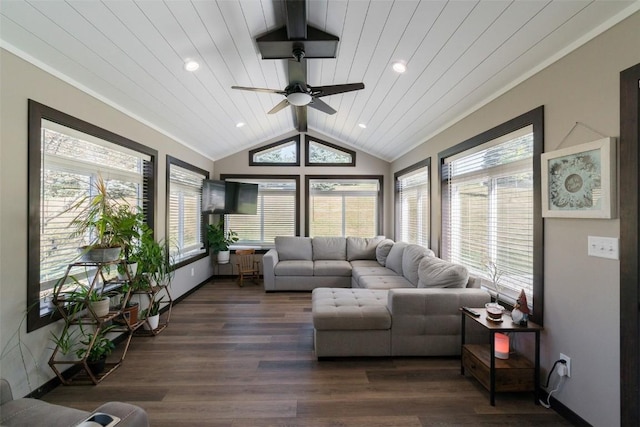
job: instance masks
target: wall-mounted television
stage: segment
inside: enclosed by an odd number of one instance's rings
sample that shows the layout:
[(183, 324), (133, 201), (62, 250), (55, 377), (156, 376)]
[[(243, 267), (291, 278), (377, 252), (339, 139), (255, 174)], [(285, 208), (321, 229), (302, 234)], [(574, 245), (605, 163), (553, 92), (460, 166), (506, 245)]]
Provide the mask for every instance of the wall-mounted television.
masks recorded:
[(222, 214), (242, 214), (255, 215), (257, 212), (257, 206), (258, 184), (245, 183), (217, 180), (204, 180), (203, 184), (202, 207), (203, 212), (207, 213)]

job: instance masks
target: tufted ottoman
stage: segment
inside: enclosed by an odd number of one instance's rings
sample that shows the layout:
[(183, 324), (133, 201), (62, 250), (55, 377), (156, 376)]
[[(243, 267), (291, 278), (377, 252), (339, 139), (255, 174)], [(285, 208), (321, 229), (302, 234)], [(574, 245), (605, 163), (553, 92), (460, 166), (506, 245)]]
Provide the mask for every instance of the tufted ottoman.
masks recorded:
[(315, 352), (317, 357), (370, 356), (391, 356), (391, 316), (387, 307), (388, 297), (388, 290), (336, 288), (315, 288), (312, 293), (312, 312), (314, 331)]

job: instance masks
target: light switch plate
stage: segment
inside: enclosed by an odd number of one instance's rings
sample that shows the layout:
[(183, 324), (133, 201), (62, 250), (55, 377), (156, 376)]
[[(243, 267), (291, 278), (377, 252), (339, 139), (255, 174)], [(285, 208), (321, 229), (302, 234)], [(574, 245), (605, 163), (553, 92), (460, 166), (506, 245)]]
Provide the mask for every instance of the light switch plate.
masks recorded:
[(588, 255), (591, 256), (619, 260), (619, 239), (610, 237), (588, 236)]

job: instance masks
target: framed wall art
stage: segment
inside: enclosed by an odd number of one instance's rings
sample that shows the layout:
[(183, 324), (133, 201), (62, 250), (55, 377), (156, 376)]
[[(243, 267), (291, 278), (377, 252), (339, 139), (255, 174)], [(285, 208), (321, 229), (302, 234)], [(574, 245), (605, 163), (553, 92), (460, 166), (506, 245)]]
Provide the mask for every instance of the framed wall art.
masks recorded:
[(616, 138), (604, 138), (599, 140), (547, 153), (541, 154), (542, 180), (542, 217), (579, 218), (614, 218), (616, 214)]

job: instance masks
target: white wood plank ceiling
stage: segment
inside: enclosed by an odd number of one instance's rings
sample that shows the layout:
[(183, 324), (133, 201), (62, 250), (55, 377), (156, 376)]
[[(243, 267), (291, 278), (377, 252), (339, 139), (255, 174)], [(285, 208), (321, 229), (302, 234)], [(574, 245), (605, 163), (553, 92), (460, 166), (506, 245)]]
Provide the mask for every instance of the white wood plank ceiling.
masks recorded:
[[(231, 85), (284, 89), (288, 82), (285, 60), (262, 60), (254, 39), (285, 24), (285, 7), (281, 0), (224, 0), (218, 1), (176, 0), (94, 0), (1, 0), (0, 5), (0, 37), (3, 47), (33, 62), (215, 160), (292, 131), (294, 124), (290, 107), (270, 116), (265, 113), (283, 99), (280, 95), (232, 90)], [(510, 1), (308, 0), (307, 23), (340, 38), (337, 59), (308, 59), (308, 84), (321, 85), (364, 82), (365, 90), (322, 98), (339, 112), (332, 116), (308, 108), (308, 128), (389, 161), (395, 159), (439, 131), (640, 8), (638, 1)], [(403, 74), (394, 73), (390, 65), (395, 61), (404, 61), (409, 69)], [(201, 63), (196, 72), (184, 71), (184, 63), (188, 58)]]

